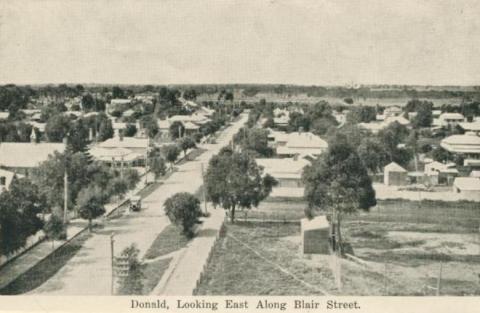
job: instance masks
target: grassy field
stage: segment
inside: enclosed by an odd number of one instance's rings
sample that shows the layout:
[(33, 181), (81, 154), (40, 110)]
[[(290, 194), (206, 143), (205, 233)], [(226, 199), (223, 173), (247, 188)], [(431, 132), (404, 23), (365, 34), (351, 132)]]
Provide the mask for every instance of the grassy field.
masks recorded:
[(183, 248), (187, 245), (189, 241), (181, 232), (179, 228), (171, 224), (166, 226), (164, 230), (160, 233), (145, 254), (145, 259), (154, 259), (177, 251)]
[[(279, 202), (265, 202), (258, 209), (249, 211), (247, 220), (227, 226), (227, 236), (216, 246), (204, 279), (197, 293), (203, 295), (307, 295), (322, 294), (309, 286), (315, 286), (331, 294), (348, 295), (434, 295), (436, 291), (429, 287), (435, 287), (441, 270), (441, 295), (480, 295), (480, 236), (479, 232), (480, 212), (476, 204), (467, 202), (452, 203), (428, 201), (419, 202), (393, 200), (381, 202), (368, 213), (363, 213), (346, 218), (342, 226), (343, 239), (351, 246), (351, 253), (364, 262), (353, 261), (349, 258), (341, 260), (342, 282), (341, 290), (336, 289), (333, 277), (333, 258), (329, 256), (304, 257), (300, 252), (300, 223), (264, 223), (257, 221), (263, 218), (267, 220), (276, 219), (282, 221), (286, 218), (303, 218), (304, 204)], [(284, 269), (290, 276), (278, 268)]]

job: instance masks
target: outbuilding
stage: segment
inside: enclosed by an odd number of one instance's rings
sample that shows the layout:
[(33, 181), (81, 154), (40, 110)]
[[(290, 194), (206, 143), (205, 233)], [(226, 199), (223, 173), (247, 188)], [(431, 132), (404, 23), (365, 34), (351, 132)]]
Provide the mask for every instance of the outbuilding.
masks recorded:
[(391, 163), (384, 167), (384, 183), (385, 185), (394, 186), (403, 186), (407, 184), (407, 170), (402, 167), (396, 163), (395, 162), (391, 162)]
[(461, 199), (465, 200), (476, 201), (480, 201), (480, 178), (472, 177), (458, 177), (454, 180), (453, 187), (453, 192), (459, 195)]

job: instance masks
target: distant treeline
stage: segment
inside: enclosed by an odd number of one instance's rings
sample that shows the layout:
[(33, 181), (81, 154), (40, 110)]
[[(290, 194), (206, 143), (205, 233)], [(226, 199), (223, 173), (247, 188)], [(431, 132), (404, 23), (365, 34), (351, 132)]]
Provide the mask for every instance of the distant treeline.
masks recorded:
[(115, 93), (121, 89), (123, 94), (127, 96), (145, 92), (158, 93), (166, 87), (175, 89), (182, 93), (186, 92), (198, 95), (205, 94), (209, 95), (231, 93), (247, 97), (253, 97), (260, 93), (295, 96), (300, 94), (315, 97), (354, 98), (360, 99), (375, 98), (429, 98), (433, 99), (456, 98), (464, 98), (468, 100), (480, 100), (480, 86), (418, 86), (396, 85), (375, 85), (355, 87), (335, 86), (307, 86), (274, 84), (270, 85), (252, 84), (211, 84), (189, 85), (94, 85), (90, 84), (28, 85), (10, 85), (0, 86), (1, 90), (14, 90), (22, 95), (33, 96), (37, 95), (70, 97), (80, 95), (85, 92), (100, 93)]

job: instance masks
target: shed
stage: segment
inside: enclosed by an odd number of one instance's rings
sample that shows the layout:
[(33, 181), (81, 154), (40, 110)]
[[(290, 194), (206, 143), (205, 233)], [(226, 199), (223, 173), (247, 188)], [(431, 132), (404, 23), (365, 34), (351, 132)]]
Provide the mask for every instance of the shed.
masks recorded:
[(396, 163), (394, 162), (393, 162), (384, 167), (384, 184), (386, 185), (399, 186), (403, 186), (407, 184), (407, 171), (402, 167)]
[(302, 247), (302, 254), (329, 254), (329, 233), (330, 227), (328, 222), (326, 216), (322, 215), (323, 216), (318, 216), (312, 219), (305, 218), (301, 220)]

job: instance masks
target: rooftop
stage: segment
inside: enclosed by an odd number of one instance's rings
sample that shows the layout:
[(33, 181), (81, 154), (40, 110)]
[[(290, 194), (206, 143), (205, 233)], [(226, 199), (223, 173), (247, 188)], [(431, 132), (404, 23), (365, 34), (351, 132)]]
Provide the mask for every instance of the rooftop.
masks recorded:
[(124, 137), (122, 139), (118, 137), (114, 137), (107, 140), (103, 142), (98, 144), (98, 147), (103, 148), (138, 148), (146, 149), (149, 145), (149, 139), (147, 138)]
[(37, 167), (42, 162), (48, 159), (48, 156), (54, 154), (54, 152), (58, 152), (62, 153), (65, 149), (65, 145), (62, 143), (20, 143), (4, 142), (0, 144), (0, 165), (8, 167), (30, 168)]
[(405, 169), (398, 164), (394, 162), (391, 162), (391, 163), (385, 166), (384, 171), (387, 172), (408, 172)]

